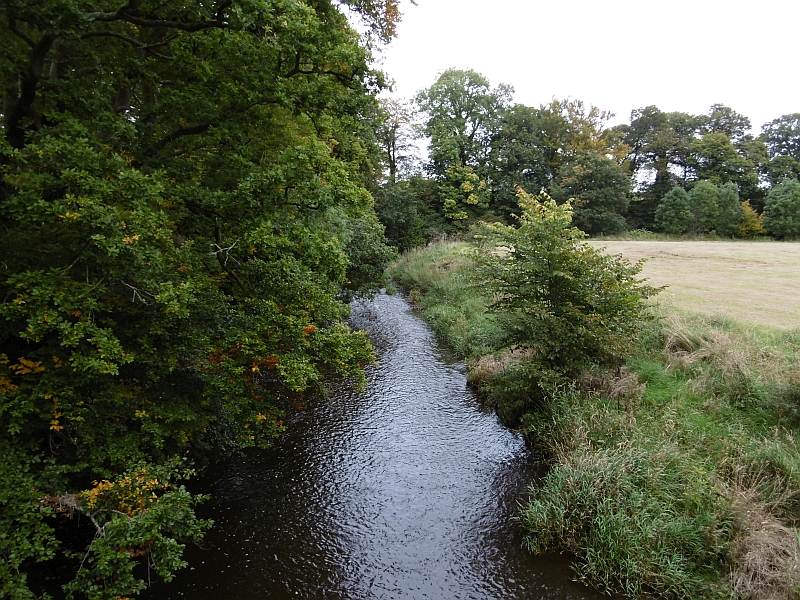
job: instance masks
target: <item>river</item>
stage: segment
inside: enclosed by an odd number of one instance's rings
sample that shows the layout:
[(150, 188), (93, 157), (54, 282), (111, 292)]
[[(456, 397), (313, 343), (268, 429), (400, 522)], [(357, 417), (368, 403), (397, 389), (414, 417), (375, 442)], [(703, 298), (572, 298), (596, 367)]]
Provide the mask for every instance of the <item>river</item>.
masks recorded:
[(187, 548), (188, 566), (171, 583), (154, 586), (145, 597), (162, 600), (184, 597), (194, 600), (335, 599), (528, 599), (593, 600), (605, 597), (571, 580), (567, 557), (553, 555), (535, 558), (522, 548), (522, 533), (513, 518), (529, 482), (537, 476), (537, 468), (520, 437), (501, 426), (493, 414), (484, 410), (465, 383), (466, 365), (441, 346), (419, 314), (400, 296), (379, 295), (372, 301), (354, 302), (351, 326), (368, 331), (378, 354), (378, 365), (368, 368), (369, 386), (364, 394), (342, 387), (287, 419), (288, 430), (272, 448), (219, 464), (203, 475), (199, 490), (213, 495), (200, 512), (216, 521), (200, 548)]

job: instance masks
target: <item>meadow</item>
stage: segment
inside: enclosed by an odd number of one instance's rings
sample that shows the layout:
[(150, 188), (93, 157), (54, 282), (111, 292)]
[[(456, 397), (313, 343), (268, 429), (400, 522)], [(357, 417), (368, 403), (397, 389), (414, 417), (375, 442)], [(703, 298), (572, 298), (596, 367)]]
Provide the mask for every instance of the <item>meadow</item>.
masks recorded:
[(592, 245), (614, 254), (621, 254), (633, 262), (645, 259), (642, 274), (655, 286), (668, 286), (656, 299), (660, 304), (711, 316), (720, 315), (740, 321), (786, 330), (800, 327), (800, 243), (778, 242), (684, 241), (591, 241)]

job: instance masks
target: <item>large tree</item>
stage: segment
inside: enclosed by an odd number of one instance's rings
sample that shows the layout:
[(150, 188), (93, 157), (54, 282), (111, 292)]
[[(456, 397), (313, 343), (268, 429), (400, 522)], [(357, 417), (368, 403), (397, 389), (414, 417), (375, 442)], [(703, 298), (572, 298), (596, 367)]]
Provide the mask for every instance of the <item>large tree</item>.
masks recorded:
[(770, 158), (768, 172), (773, 186), (787, 179), (800, 179), (800, 112), (786, 115), (765, 124), (762, 128), (761, 140), (766, 144)]
[(470, 70), (448, 69), (441, 74), (433, 85), (418, 94), (416, 100), (421, 110), (427, 115), (424, 130), (430, 141), (430, 171), (440, 177), (445, 177), (448, 169), (454, 166), (469, 167), (482, 171), (486, 166), (493, 136), (499, 128), (501, 118), (511, 99), (513, 89), (503, 83), (492, 89), (488, 80), (477, 72)]
[[(184, 541), (199, 538), (207, 525), (194, 517), (192, 497), (173, 480), (187, 473), (185, 458), (196, 460), (267, 443), (282, 429), (281, 412), (286, 400), (320, 385), (327, 373), (340, 373), (363, 381), (361, 366), (372, 357), (366, 338), (345, 325), (347, 289), (373, 286), (387, 256), (364, 184), (374, 176), (363, 125), (373, 121), (380, 78), (368, 70), (368, 54), (337, 5), (328, 0), (203, 0), (190, 4), (168, 0), (98, 1), (94, 2), (14, 0), (0, 4), (0, 177), (0, 596), (29, 599), (44, 591), (27, 580), (28, 571), (60, 554), (75, 565), (68, 591), (97, 599), (134, 594), (144, 586), (135, 564), (149, 564), (166, 579), (180, 565)], [(352, 1), (380, 35), (390, 35), (396, 16), (396, 4)], [(59, 526), (55, 519), (80, 513), (84, 517)]]

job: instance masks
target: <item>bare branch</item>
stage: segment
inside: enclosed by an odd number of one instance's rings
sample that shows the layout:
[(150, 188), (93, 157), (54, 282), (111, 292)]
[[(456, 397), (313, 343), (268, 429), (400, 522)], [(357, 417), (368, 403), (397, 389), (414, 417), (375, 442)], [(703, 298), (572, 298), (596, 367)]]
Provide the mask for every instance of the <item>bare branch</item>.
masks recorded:
[[(211, 254), (215, 254), (219, 264), (224, 271), (231, 276), (242, 290), (243, 291), (247, 291), (242, 281), (235, 271), (234, 271), (227, 266), (228, 256), (229, 251), (235, 246), (237, 242), (226, 248), (222, 248), (221, 229), (218, 224), (215, 224), (215, 237), (216, 243), (213, 245), (218, 249)], [(225, 257), (223, 260), (222, 253), (225, 252)]]

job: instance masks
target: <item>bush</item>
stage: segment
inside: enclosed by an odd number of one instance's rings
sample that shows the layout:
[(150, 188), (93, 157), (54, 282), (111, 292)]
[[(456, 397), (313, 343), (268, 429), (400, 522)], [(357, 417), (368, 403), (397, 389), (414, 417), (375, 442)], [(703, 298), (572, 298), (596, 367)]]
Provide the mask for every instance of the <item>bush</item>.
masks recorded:
[[(621, 364), (631, 345), (631, 340), (647, 317), (645, 300), (658, 291), (639, 281), (640, 264), (632, 265), (620, 256), (608, 256), (582, 242), (585, 234), (572, 226), (572, 209), (570, 203), (559, 205), (545, 194), (533, 196), (518, 188), (518, 196), (522, 214), (518, 228), (493, 223), (485, 229), (492, 244), (486, 244), (475, 250), (479, 284), (494, 297), (490, 310), (498, 315), (506, 346), (525, 349), (526, 358), (520, 363), (527, 372), (521, 379), (535, 382), (540, 389), (544, 380), (557, 386), (562, 380), (576, 376), (589, 366), (615, 367)], [(532, 396), (540, 396), (542, 391), (531, 390)]]

